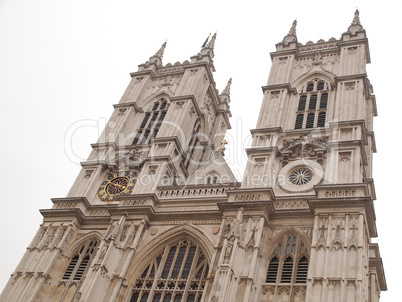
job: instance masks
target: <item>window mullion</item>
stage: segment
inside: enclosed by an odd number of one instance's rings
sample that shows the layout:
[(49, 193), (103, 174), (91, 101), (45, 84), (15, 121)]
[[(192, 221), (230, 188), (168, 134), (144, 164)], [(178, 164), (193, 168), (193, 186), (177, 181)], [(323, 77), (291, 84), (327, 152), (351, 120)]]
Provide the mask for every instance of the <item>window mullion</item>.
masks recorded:
[[(198, 246), (196, 246), (196, 251), (194, 254), (194, 255), (190, 269), (187, 279), (186, 285), (184, 291), (182, 299), (182, 301), (186, 301), (188, 296), (188, 290), (191, 284), (192, 279), (193, 279), (195, 267), (194, 269), (195, 264), (196, 266), (196, 262), (195, 260), (199, 258), (200, 254), (200, 250)], [(189, 245), (191, 249), (191, 244), (189, 244)]]
[(82, 253), (79, 253), (79, 257), (71, 274), (69, 280), (73, 281), (74, 280), (77, 273), (78, 269), (80, 266), (84, 258), (86, 250), (87, 250), (88, 246), (88, 242), (87, 242), (84, 247), (84, 249), (82, 249)]
[[(174, 268), (176, 264), (177, 258), (180, 252), (182, 242), (180, 242), (177, 246), (174, 257), (173, 258), (172, 263), (167, 276), (167, 279), (173, 279), (172, 274), (174, 270)], [(179, 278), (174, 278), (177, 279)]]
[(186, 251), (184, 256), (183, 259), (178, 275), (178, 278), (181, 278), (187, 259), (191, 246), (191, 244), (189, 243), (186, 248)]
[[(147, 302), (151, 302), (152, 300), (153, 295), (158, 282), (157, 282), (161, 275), (167, 258), (170, 250), (171, 246), (167, 245), (164, 250), (162, 258), (158, 268), (155, 274), (152, 286), (149, 292), (149, 294)], [(142, 294), (144, 294), (144, 292), (142, 289)]]

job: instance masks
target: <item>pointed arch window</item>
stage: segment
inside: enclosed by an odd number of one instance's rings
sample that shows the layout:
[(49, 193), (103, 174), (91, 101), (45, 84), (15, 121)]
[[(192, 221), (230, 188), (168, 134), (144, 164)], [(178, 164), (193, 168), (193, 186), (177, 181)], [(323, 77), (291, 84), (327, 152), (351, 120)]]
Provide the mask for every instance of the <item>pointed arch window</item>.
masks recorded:
[(152, 141), (157, 135), (169, 108), (169, 104), (166, 99), (162, 98), (153, 104), (149, 112), (146, 113), (142, 122), (133, 141), (132, 145), (141, 144), (148, 144), (152, 142)]
[(280, 240), (270, 258), (267, 273), (266, 283), (285, 284), (305, 284), (307, 280), (308, 267), (309, 261), (309, 253), (307, 248), (300, 235), (291, 233), (293, 234), (286, 235)]
[(130, 302), (148, 301), (149, 297), (153, 301), (201, 301), (209, 268), (207, 260), (201, 247), (187, 240), (182, 240), (174, 244), (165, 246), (164, 250), (153, 259), (151, 261), (136, 281), (131, 298)]
[(81, 281), (86, 272), (91, 260), (95, 254), (99, 243), (97, 240), (90, 240), (84, 244), (76, 251), (71, 260), (63, 276), (63, 280), (76, 281)]
[[(329, 93), (328, 89), (329, 85), (323, 81), (320, 81), (316, 79), (305, 86), (305, 89), (300, 96), (296, 114), (295, 129), (321, 127), (325, 127), (326, 112), (328, 104)], [(305, 107), (308, 103), (308, 108)], [(304, 120), (306, 121), (304, 125)]]

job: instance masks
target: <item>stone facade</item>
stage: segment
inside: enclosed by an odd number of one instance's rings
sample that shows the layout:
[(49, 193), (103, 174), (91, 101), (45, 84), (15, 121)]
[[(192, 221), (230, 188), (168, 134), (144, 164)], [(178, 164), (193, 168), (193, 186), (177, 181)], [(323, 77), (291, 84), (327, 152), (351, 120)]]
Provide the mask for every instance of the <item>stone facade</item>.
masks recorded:
[(272, 65), (267, 85), (263, 87), (264, 96), (251, 147), (246, 150), (249, 159), (242, 183), (238, 183), (223, 157), (225, 147), (224, 134), (229, 127), (231, 79), (220, 95), (213, 80), (215, 35), (190, 62), (162, 65), (162, 56), (167, 43), (132, 75), (132, 79), (104, 130), (67, 196), (53, 200), (54, 207), (41, 211), (44, 221), (0, 297), (0, 301), (237, 301), (297, 302), (308, 301), (379, 301), (380, 292), (387, 289), (378, 246), (370, 241), (377, 236), (373, 203), (375, 193), (372, 178), (372, 156), (375, 149), (373, 118), (376, 114), (375, 95), (366, 74), (366, 65), (370, 60), (367, 38), (356, 11), (352, 24), (339, 40), (298, 43), (295, 20), (289, 32), (271, 55)]

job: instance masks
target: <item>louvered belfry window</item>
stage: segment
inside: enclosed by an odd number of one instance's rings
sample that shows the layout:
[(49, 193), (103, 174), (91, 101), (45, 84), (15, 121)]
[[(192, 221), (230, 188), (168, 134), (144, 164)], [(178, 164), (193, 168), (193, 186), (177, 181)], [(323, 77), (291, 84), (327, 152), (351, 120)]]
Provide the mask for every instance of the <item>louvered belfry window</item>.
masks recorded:
[(157, 135), (165, 117), (168, 109), (169, 105), (166, 99), (162, 98), (153, 104), (149, 112), (146, 113), (142, 122), (137, 132), (132, 144), (134, 145), (141, 144), (150, 144)]
[(174, 244), (166, 246), (163, 251), (150, 261), (148, 265), (137, 279), (133, 291), (130, 302), (137, 302), (146, 301), (150, 298), (152, 299), (148, 301), (201, 301), (209, 268), (207, 260), (200, 246), (194, 244), (188, 240), (182, 240)]
[(285, 284), (305, 284), (307, 280), (307, 276), (309, 260), (309, 253), (307, 248), (300, 235), (294, 234), (290, 234), (285, 236), (284, 236), (275, 249), (270, 258), (267, 274), (266, 283)]
[(318, 127), (325, 127), (327, 105), (328, 105), (329, 88), (328, 84), (323, 81), (318, 80), (314, 80), (313, 82), (307, 84), (300, 94), (299, 97), (299, 101), (296, 114), (295, 129), (311, 128)]
[(82, 245), (73, 256), (68, 267), (67, 268), (63, 277), (63, 280), (78, 281), (82, 279), (85, 274), (90, 262), (97, 250), (98, 241), (94, 240), (91, 240)]

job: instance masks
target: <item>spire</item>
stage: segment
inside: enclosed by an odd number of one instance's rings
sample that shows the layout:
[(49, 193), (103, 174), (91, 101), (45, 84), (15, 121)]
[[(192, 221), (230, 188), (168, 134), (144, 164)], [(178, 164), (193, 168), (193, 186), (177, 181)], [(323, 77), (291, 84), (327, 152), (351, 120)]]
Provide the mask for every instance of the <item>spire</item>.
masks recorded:
[(348, 32), (352, 33), (353, 35), (356, 34), (357, 31), (361, 31), (364, 30), (361, 24), (360, 25), (359, 11), (360, 10), (356, 9), (353, 20), (351, 24), (348, 29)]
[(209, 48), (213, 50), (214, 48), (214, 46), (216, 38), (217, 33), (215, 33), (212, 37), (208, 44), (207, 44), (206, 48)]
[(290, 43), (291, 42), (296, 42), (297, 44), (296, 28), (297, 24), (297, 20), (294, 20), (288, 34), (285, 36), (282, 42), (286, 44)]
[(296, 30), (297, 20), (294, 20), (294, 21), (289, 31), (288, 36), (292, 36), (290, 35), (296, 36)]
[[(192, 58), (192, 62), (199, 61), (207, 61), (211, 63), (213, 63), (214, 51), (214, 46), (217, 34), (215, 33), (210, 40), (209, 40), (209, 36), (207, 39), (204, 43), (202, 48), (200, 52), (196, 56), (190, 57)], [(214, 67), (212, 67), (212, 71), (215, 71)]]
[(225, 88), (222, 93), (222, 94), (226, 94), (226, 95), (230, 96), (230, 90), (232, 82), (232, 78), (230, 78)]
[(166, 47), (167, 42), (164, 42), (159, 50), (157, 51), (153, 57), (156, 57), (160, 59), (161, 61), (164, 53), (164, 51)]

